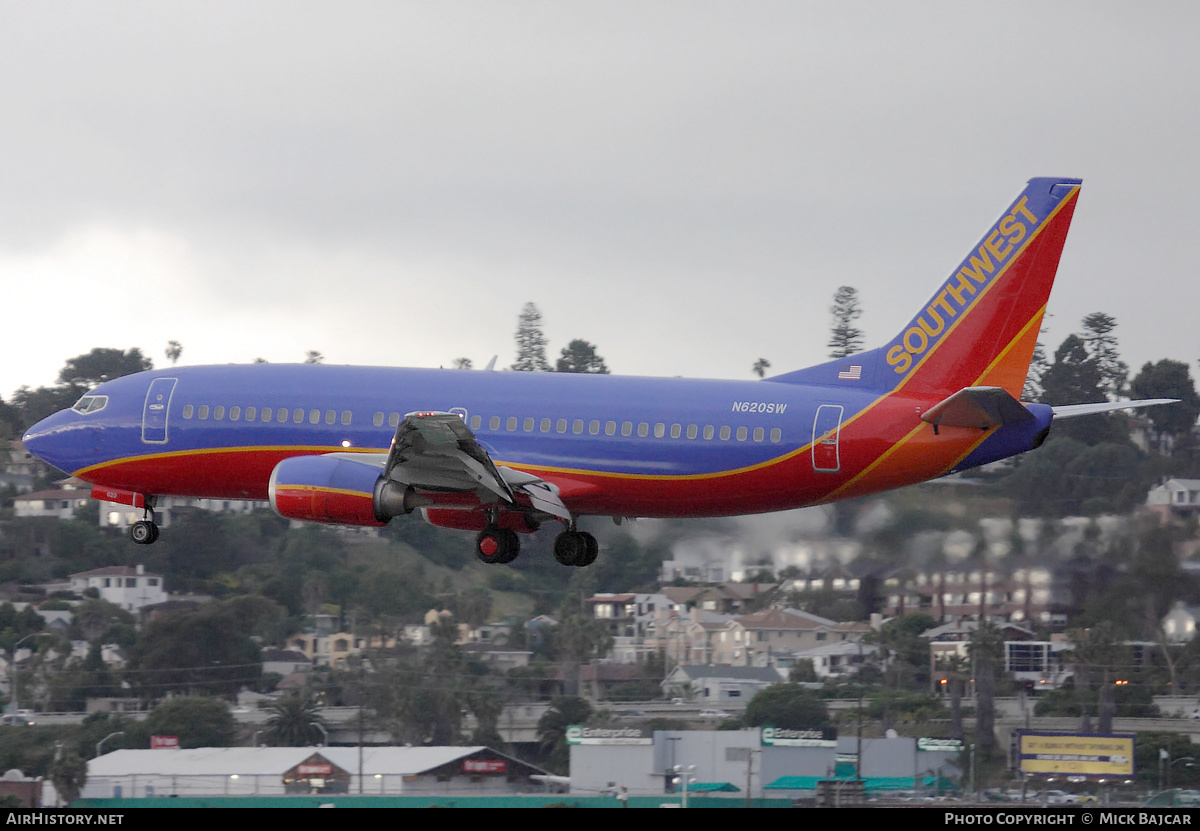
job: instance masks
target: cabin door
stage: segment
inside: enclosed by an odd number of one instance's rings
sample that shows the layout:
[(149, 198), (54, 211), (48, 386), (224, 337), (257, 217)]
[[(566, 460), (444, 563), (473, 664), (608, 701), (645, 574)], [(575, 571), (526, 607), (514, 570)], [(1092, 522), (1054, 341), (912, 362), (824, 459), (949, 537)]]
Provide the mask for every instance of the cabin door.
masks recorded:
[(167, 440), (168, 414), (170, 401), (177, 379), (173, 378), (158, 378), (151, 383), (144, 404), (142, 431), (142, 442), (152, 444), (165, 444)]
[(817, 408), (813, 429), (812, 457), (814, 470), (821, 472), (838, 472), (840, 468), (839, 443), (840, 429), (844, 408), (840, 405), (822, 405)]

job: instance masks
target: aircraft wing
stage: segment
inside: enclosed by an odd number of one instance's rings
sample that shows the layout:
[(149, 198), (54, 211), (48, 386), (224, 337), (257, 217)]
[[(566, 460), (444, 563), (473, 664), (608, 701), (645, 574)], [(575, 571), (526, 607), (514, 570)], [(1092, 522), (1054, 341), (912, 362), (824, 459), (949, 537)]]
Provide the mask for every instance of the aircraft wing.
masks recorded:
[(1053, 406), (1054, 419), (1070, 418), (1097, 413), (1174, 403), (1180, 399), (1146, 399), (1133, 401), (1115, 402), (1104, 402), (1084, 404)]
[(388, 454), (331, 454), (362, 463), (372, 461), (382, 466), (384, 477), (420, 492), (431, 493), (475, 492), (482, 504), (501, 502), (532, 509), (570, 522), (571, 515), (559, 496), (559, 487), (531, 474), (496, 464), (458, 414), (444, 412), (418, 412), (407, 414), (398, 427)]

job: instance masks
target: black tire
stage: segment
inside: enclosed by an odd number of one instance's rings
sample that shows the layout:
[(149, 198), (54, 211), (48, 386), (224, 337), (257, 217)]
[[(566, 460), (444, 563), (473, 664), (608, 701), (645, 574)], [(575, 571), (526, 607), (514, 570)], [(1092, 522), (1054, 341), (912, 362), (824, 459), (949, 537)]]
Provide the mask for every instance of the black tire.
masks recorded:
[(561, 564), (565, 566), (577, 566), (586, 555), (587, 551), (587, 543), (579, 532), (563, 531), (556, 538), (554, 544), (554, 558)]
[(504, 540), (504, 553), (503, 558), (498, 561), (504, 564), (510, 563), (516, 559), (520, 552), (520, 539), (518, 534), (514, 531), (510, 529), (502, 529), (501, 533)]
[(476, 555), (479, 560), (490, 565), (503, 562), (502, 558), (506, 549), (503, 539), (503, 531), (499, 529), (486, 529), (477, 535), (475, 545)]
[(583, 567), (590, 566), (597, 558), (599, 550), (599, 546), (595, 537), (591, 534), (587, 532), (579, 532), (585, 543), (585, 549), (583, 557), (576, 563), (576, 567)]
[(157, 538), (157, 528), (155, 524), (145, 520), (136, 522), (130, 526), (129, 534), (131, 539), (135, 544), (146, 545), (153, 543)]

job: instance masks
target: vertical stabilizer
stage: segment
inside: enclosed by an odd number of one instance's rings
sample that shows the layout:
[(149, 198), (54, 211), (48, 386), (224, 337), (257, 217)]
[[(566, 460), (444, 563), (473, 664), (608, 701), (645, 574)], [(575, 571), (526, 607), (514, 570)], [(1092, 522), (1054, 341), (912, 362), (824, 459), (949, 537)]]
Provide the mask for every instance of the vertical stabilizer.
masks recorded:
[(985, 386), (1001, 387), (1017, 398), (1021, 394), (1080, 188), (1080, 180), (1064, 178), (1033, 178), (976, 244), (961, 263), (908, 324), (882, 348), (770, 380), (792, 383), (859, 383), (879, 389), (946, 396), (966, 387)]

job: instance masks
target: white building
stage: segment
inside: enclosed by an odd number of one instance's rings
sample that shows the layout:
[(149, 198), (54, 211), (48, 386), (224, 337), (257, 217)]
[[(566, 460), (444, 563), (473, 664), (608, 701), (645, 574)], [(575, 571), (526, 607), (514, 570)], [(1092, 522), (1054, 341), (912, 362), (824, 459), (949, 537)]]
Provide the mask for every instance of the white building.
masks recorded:
[(121, 566), (106, 567), (70, 576), (71, 591), (81, 595), (88, 589), (94, 588), (98, 591), (100, 598), (131, 612), (136, 612), (147, 606), (165, 602), (168, 598), (161, 575), (146, 573), (140, 563), (136, 568)]

